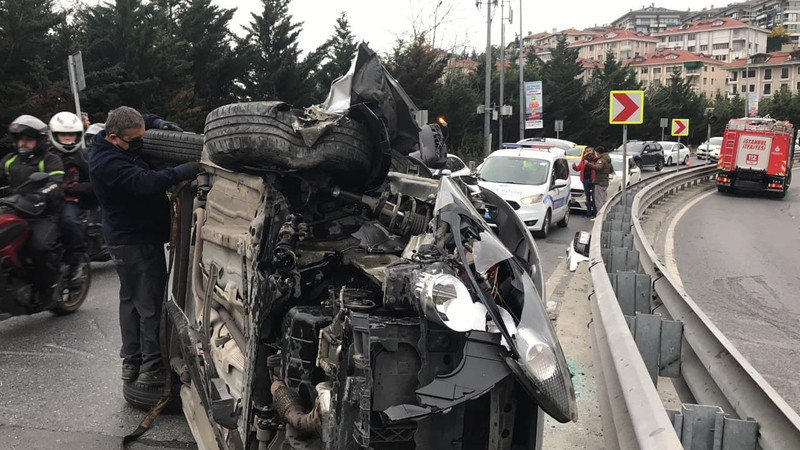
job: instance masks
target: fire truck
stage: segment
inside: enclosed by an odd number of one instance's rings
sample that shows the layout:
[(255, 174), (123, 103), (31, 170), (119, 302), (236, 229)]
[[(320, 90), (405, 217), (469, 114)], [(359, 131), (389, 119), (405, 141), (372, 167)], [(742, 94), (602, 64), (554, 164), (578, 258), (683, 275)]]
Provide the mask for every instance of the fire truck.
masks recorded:
[(725, 131), (718, 161), (717, 185), (719, 192), (752, 191), (763, 191), (771, 193), (781, 198), (785, 196), (791, 181), (791, 173), (794, 150), (794, 130), (791, 123), (766, 117), (764, 118), (746, 118), (730, 120)]

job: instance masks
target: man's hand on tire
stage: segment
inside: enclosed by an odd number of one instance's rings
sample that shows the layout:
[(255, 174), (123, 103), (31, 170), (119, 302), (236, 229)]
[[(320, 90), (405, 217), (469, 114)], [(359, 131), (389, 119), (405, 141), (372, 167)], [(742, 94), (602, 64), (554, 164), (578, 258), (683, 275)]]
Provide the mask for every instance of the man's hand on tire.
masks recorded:
[(160, 126), (161, 131), (162, 130), (168, 130), (173, 131), (182, 132), (185, 131), (181, 128), (175, 123), (170, 121), (163, 121)]
[(175, 167), (175, 171), (176, 171), (180, 180), (187, 180), (194, 179), (198, 174), (202, 172), (202, 167), (199, 162), (192, 161), (182, 164)]

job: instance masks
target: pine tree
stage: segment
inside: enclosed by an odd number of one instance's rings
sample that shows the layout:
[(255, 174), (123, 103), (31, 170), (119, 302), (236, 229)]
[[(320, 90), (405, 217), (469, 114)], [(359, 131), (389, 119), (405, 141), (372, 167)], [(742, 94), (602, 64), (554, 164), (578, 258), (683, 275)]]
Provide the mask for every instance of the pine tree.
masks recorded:
[(441, 77), (445, 66), (445, 57), (444, 53), (435, 49), (428, 45), (424, 34), (420, 34), (408, 44), (398, 42), (390, 59), (388, 66), (389, 71), (404, 89), (419, 109), (429, 109), (432, 100), (437, 90), (437, 84)]
[(300, 61), (297, 41), (302, 24), (292, 22), (292, 18), (288, 11), (289, 0), (262, 0), (263, 10), (260, 15), (252, 13), (252, 21), (247, 30), (249, 34), (247, 39), (251, 43), (244, 54), (251, 62), (244, 80), (248, 97), (253, 100), (281, 100), (299, 106), (306, 106), (311, 103), (311, 90), (308, 79), (307, 65)]
[(176, 30), (177, 37), (183, 44), (185, 51), (185, 58), (189, 64), (188, 71), (190, 82), (182, 91), (191, 99), (187, 109), (174, 119), (191, 129), (202, 130), (205, 117), (212, 109), (236, 100), (235, 83), (244, 73), (244, 60), (237, 57), (233, 45), (233, 38), (228, 27), (236, 9), (224, 9), (211, 4), (211, 0), (191, 0), (181, 8), (176, 15), (180, 18)]
[(323, 102), (333, 81), (337, 78), (345, 74), (349, 69), (355, 54), (357, 46), (348, 21), (344, 12), (342, 12), (336, 21), (336, 26), (333, 34), (317, 51), (324, 55), (324, 61), (320, 68), (315, 74), (314, 79), (316, 91), (315, 94), (315, 99)]
[[(53, 42), (51, 34), (57, 25), (64, 21), (64, 14), (55, 12), (53, 0), (0, 0), (0, 82), (0, 123), (7, 124), (20, 114), (31, 114), (43, 117), (49, 112), (49, 106), (58, 95), (51, 87), (50, 73), (56, 62), (51, 51)], [(66, 56), (64, 56), (63, 66), (66, 67)]]
[(543, 96), (544, 134), (549, 135), (553, 133), (555, 120), (564, 120), (564, 137), (579, 142), (584, 142), (590, 139), (585, 127), (589, 116), (584, 107), (586, 88), (580, 78), (583, 72), (580, 64), (576, 61), (578, 54), (578, 50), (569, 47), (564, 36), (560, 36), (556, 47), (551, 50), (551, 59), (544, 64), (542, 73), (543, 89)]
[(642, 89), (641, 83), (637, 81), (635, 71), (617, 61), (615, 55), (608, 51), (602, 68), (598, 68), (593, 74), (587, 89), (586, 109), (590, 116), (587, 126), (591, 131), (592, 140), (587, 142), (594, 145), (616, 146), (622, 141), (622, 127), (618, 125), (609, 125), (608, 121), (609, 113), (609, 93), (614, 90), (638, 90)]

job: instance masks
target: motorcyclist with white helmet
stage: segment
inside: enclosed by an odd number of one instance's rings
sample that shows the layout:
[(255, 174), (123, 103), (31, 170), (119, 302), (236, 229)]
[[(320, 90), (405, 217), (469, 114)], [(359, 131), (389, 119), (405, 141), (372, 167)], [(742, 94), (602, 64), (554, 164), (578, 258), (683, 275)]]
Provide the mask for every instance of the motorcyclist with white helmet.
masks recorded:
[(16, 118), (8, 127), (16, 151), (8, 154), (0, 161), (0, 183), (9, 187), (3, 195), (12, 195), (29, 180), (30, 175), (36, 172), (46, 173), (50, 175), (47, 185), (41, 191), (46, 201), (46, 211), (42, 216), (30, 219), (31, 235), (23, 251), (32, 259), (35, 272), (30, 278), (37, 290), (37, 299), (40, 304), (54, 303), (57, 299), (55, 290), (58, 279), (59, 261), (59, 229), (57, 222), (63, 202), (63, 191), (61, 187), (64, 173), (62, 159), (48, 151), (48, 126), (38, 118), (28, 115), (23, 115)]
[(79, 272), (80, 265), (84, 260), (87, 248), (84, 226), (81, 216), (81, 210), (93, 207), (96, 201), (89, 178), (88, 156), (83, 143), (84, 124), (78, 116), (70, 112), (64, 111), (56, 114), (50, 119), (48, 132), (53, 153), (61, 158), (64, 168), (64, 175), (61, 186), (64, 191), (66, 201), (61, 211), (60, 220), (61, 235), (65, 250), (64, 261), (70, 268), (70, 276), (75, 277)]

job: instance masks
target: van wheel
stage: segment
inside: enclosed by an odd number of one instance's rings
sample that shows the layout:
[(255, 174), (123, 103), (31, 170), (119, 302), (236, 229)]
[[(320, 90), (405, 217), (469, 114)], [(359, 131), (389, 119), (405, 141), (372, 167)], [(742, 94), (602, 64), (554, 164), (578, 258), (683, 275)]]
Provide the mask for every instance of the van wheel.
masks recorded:
[(570, 215), (570, 211), (567, 207), (564, 217), (559, 221), (557, 223), (558, 226), (564, 228), (568, 226)]
[(548, 209), (545, 216), (543, 222), (541, 231), (535, 231), (534, 236), (538, 238), (546, 238), (549, 233), (551, 221), (551, 210)]

